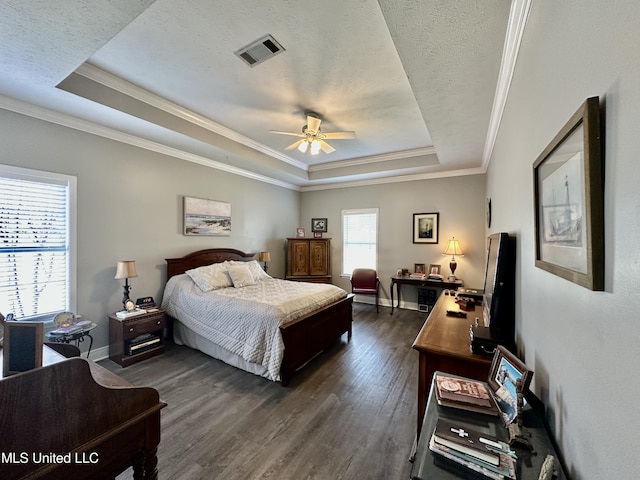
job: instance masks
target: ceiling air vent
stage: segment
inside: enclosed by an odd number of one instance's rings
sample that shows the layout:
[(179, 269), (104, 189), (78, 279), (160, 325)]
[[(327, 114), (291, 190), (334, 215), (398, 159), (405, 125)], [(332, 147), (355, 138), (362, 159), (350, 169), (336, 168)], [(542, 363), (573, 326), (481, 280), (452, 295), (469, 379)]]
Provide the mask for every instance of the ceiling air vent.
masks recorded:
[(265, 36), (257, 40), (235, 52), (234, 53), (250, 66), (252, 67), (264, 61), (285, 50), (271, 35), (265, 35)]

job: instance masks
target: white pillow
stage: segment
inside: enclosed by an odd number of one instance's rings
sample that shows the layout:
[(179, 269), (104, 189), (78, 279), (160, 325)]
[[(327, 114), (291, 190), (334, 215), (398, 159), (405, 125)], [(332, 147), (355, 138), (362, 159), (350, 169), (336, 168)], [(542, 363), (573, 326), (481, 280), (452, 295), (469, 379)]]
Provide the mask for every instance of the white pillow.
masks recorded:
[(235, 288), (239, 288), (252, 285), (256, 283), (252, 273), (247, 265), (230, 265), (228, 268), (228, 273), (232, 281)]
[(189, 270), (185, 272), (189, 276), (203, 292), (207, 292), (213, 290), (232, 286), (233, 284), (227, 272), (227, 265), (221, 264), (213, 264)]
[(252, 260), (247, 262), (237, 261), (228, 261), (229, 265), (233, 265), (235, 266), (240, 265), (244, 265), (248, 267), (253, 277), (255, 282), (256, 282), (272, 278), (263, 270), (261, 265), (255, 260)]

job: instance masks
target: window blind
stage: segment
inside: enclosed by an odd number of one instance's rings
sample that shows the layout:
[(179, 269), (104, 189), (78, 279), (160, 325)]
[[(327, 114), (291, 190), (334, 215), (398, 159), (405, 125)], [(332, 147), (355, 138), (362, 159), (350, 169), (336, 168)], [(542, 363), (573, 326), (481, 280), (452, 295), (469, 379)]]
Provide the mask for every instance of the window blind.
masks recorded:
[(377, 269), (377, 227), (378, 209), (360, 209), (356, 210), (342, 210), (343, 224), (343, 274), (350, 275), (355, 268), (370, 268)]
[(69, 264), (70, 260), (69, 221), (69, 186), (67, 182), (45, 178), (34, 182), (17, 176), (5, 176), (0, 169), (0, 309), (5, 314), (11, 312), (19, 319), (34, 319), (69, 309)]

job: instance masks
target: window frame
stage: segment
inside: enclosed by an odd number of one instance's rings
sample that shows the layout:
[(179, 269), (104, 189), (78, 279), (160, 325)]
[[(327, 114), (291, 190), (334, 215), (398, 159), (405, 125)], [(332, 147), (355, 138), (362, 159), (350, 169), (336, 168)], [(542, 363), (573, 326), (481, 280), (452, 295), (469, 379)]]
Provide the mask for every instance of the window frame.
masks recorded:
[(375, 228), (375, 256), (373, 269), (378, 270), (378, 260), (379, 238), (379, 208), (375, 207), (369, 208), (347, 209), (341, 209), (342, 254), (341, 263), (341, 277), (345, 277), (350, 278), (352, 271), (348, 272), (344, 272), (345, 266), (345, 244), (346, 240), (345, 233), (345, 217), (350, 215), (367, 214), (375, 214), (376, 223)]
[[(39, 183), (63, 185), (67, 187), (67, 199), (66, 212), (68, 225), (67, 238), (69, 249), (67, 259), (67, 278), (68, 284), (66, 306), (66, 311), (77, 312), (77, 177), (69, 175), (32, 169), (0, 164), (0, 177)], [(41, 321), (45, 323), (50, 323), (58, 312), (49, 312), (24, 318), (24, 320), (35, 321)], [(16, 317), (17, 321), (23, 319)], [(11, 312), (2, 312), (6, 314)]]

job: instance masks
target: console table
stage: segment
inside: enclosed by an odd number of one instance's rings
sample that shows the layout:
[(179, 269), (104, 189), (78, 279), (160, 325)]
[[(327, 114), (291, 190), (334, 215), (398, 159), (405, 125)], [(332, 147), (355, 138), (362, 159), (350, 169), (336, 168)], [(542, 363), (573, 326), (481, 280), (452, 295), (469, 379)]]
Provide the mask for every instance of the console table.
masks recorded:
[(160, 440), (160, 411), (166, 404), (160, 400), (157, 390), (147, 387), (134, 387), (119, 376), (84, 358), (67, 359), (45, 346), (42, 360), (46, 366), (11, 376), (0, 380), (0, 421), (2, 428), (0, 443), (3, 460), (0, 464), (0, 478), (94, 479), (99, 478), (114, 478), (132, 465), (135, 479), (157, 479), (157, 446)]
[(476, 304), (475, 309), (466, 312), (467, 318), (452, 317), (446, 314), (447, 310), (460, 311), (459, 305), (455, 303), (455, 296), (442, 293), (439, 298), (414, 342), (413, 346), (419, 353), (418, 403), (417, 432), (419, 437), (426, 408), (428, 391), (435, 371), (442, 371), (479, 380), (486, 381), (491, 367), (492, 356), (471, 353), (469, 329), (477, 316), (481, 325), (484, 323), (481, 304)]
[(456, 289), (465, 285), (462, 280), (456, 280), (452, 282), (446, 281), (445, 280), (441, 281), (425, 279), (417, 279), (406, 276), (392, 276), (391, 279), (390, 291), (391, 299), (391, 314), (393, 314), (394, 308), (394, 285), (397, 290), (397, 308), (400, 308), (401, 290), (401, 285), (407, 285), (412, 286), (417, 288), (421, 287), (458, 290)]
[[(438, 418), (442, 418), (467, 428), (472, 429), (499, 439), (508, 443), (508, 431), (503, 421), (498, 417), (489, 416), (437, 405), (435, 393), (432, 387), (428, 399), (428, 404), (424, 417), (424, 433), (419, 440), (410, 478), (414, 480), (422, 480), (433, 479), (444, 480), (464, 478), (474, 478), (469, 471), (458, 475), (447, 470), (449, 465), (440, 463), (438, 456), (429, 450), (428, 444)], [(538, 480), (540, 471), (546, 456), (550, 454), (560, 460), (553, 447), (546, 430), (540, 411), (528, 405), (523, 411), (523, 425), (531, 435), (530, 439), (536, 454), (525, 448), (518, 447), (514, 448), (518, 457), (516, 468), (516, 475), (519, 480)], [(558, 475), (555, 480), (567, 479), (559, 461), (555, 463)]]

